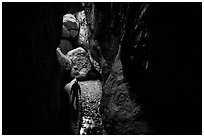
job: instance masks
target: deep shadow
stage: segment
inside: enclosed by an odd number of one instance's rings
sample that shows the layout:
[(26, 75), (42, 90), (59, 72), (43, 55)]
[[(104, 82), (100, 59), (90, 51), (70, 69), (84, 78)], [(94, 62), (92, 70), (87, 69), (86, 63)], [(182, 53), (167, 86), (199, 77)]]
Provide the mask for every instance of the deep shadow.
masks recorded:
[[(147, 46), (146, 53), (139, 48), (136, 49), (134, 54), (135, 60), (128, 60), (133, 48), (131, 47), (124, 46), (122, 50), (122, 62), (124, 66), (124, 72), (133, 89), (135, 89), (135, 94), (139, 95), (139, 99), (140, 103), (144, 104), (145, 113), (149, 121), (149, 123), (156, 132), (156, 134), (202, 134), (202, 97), (201, 72), (202, 38), (201, 40), (202, 33), (201, 3), (152, 3), (149, 15), (145, 20), (150, 34), (150, 38), (149, 42), (146, 42)], [(145, 70), (142, 63), (147, 57), (149, 61), (149, 66), (147, 70)], [(123, 43), (126, 45), (132, 45), (130, 38)]]
[(65, 94), (66, 94), (62, 89), (63, 86), (71, 80), (65, 79), (58, 63), (55, 50), (60, 43), (62, 26), (62, 16), (67, 13), (72, 5), (72, 3), (5, 3), (4, 1), (2, 10), (3, 12), (3, 49), (3, 72), (2, 111), (2, 134), (73, 134), (70, 124), (70, 114), (69, 101)]

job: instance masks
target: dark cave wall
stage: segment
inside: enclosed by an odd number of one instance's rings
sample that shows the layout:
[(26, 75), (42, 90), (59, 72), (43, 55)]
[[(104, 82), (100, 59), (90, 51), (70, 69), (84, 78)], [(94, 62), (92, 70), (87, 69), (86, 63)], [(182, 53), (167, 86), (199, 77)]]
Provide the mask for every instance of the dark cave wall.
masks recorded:
[[(138, 3), (98, 3), (94, 3), (96, 8), (96, 15), (101, 16), (101, 19), (97, 23), (98, 28), (98, 32), (95, 38), (97, 39), (101, 48), (102, 53), (107, 63), (111, 69), (110, 69), (108, 75), (106, 72), (105, 80), (103, 86), (103, 95), (101, 103), (101, 111), (103, 119), (105, 129), (108, 134), (151, 134), (152, 131), (146, 121), (141, 104), (137, 89), (131, 85), (132, 79), (136, 75), (127, 75), (128, 72), (139, 71), (143, 69), (143, 64), (146, 63), (147, 57), (145, 53), (146, 47), (145, 42), (147, 35), (147, 28), (143, 18), (145, 10), (150, 4)], [(139, 81), (143, 80), (142, 84), (145, 85), (144, 77), (139, 77), (133, 80)], [(137, 61), (137, 66), (130, 66)], [(119, 46), (121, 44), (121, 52), (118, 52)], [(134, 57), (136, 55), (136, 60), (132, 60), (132, 56)], [(117, 59), (115, 58), (118, 53)], [(132, 47), (136, 45), (136, 48)], [(127, 63), (129, 66), (125, 66)], [(142, 64), (142, 67), (138, 66)], [(103, 50), (106, 51), (104, 54)], [(104, 7), (106, 8), (104, 11)]]
[[(139, 93), (141, 100), (146, 105), (146, 113), (149, 119), (149, 123), (156, 129), (158, 134), (201, 134), (201, 101), (201, 61), (201, 7), (200, 3), (170, 3), (166, 4), (162, 3), (152, 3), (152, 11), (146, 20), (150, 38), (149, 42), (146, 43), (148, 48), (150, 48), (147, 55), (149, 62), (149, 66), (146, 72), (144, 69), (137, 71), (130, 71), (129, 67), (133, 70), (138, 70), (138, 65), (142, 68), (142, 63), (140, 63), (136, 60), (131, 62), (126, 56), (123, 63), (127, 68), (126, 74), (129, 78), (130, 83)], [(193, 109), (189, 113), (189, 108)], [(135, 55), (138, 58), (142, 56)], [(135, 80), (133, 76), (137, 77)]]
[[(95, 35), (94, 37), (100, 45), (101, 51), (108, 65), (105, 75), (105, 82), (110, 75), (114, 75), (114, 68), (111, 69), (118, 49), (118, 45), (121, 44), (121, 60), (125, 81), (130, 84), (130, 90), (128, 90), (133, 99), (142, 106), (143, 111), (149, 126), (154, 130), (154, 134), (201, 134), (201, 109), (201, 104), (202, 100), (201, 95), (201, 35), (201, 3), (117, 3), (94, 3), (96, 20), (95, 31), (91, 31)], [(102, 101), (102, 113), (108, 115), (112, 112), (104, 111), (104, 110), (109, 104), (108, 100), (117, 96), (120, 91), (112, 94), (112, 86), (106, 86), (111, 84), (110, 83), (104, 83), (103, 96), (106, 101)], [(119, 84), (121, 83), (115, 78), (107, 81)], [(113, 129), (112, 128), (112, 133), (117, 134), (118, 132)], [(148, 62), (148, 66), (146, 70), (147, 60)], [(106, 116), (105, 120), (109, 120)]]
[[(201, 95), (201, 54), (202, 56), (201, 49), (202, 49), (201, 42), (201, 7), (200, 3), (150, 3), (150, 6), (149, 10), (142, 20), (147, 28), (149, 37), (143, 41), (141, 39), (141, 43), (146, 44), (146, 48), (140, 48), (140, 44), (134, 49), (134, 38), (128, 37), (137, 35), (139, 33), (131, 33), (125, 38), (123, 42), (125, 46), (122, 45), (121, 60), (124, 67), (124, 74), (131, 86), (136, 92), (135, 93), (138, 97), (137, 101), (138, 101), (145, 105), (144, 110), (151, 126), (155, 129), (157, 134), (201, 134), (201, 109), (201, 104), (202, 100)], [(143, 64), (143, 63), (147, 59), (149, 63), (147, 71)], [(189, 108), (193, 109), (189, 113)], [(132, 58), (129, 56), (133, 55)]]
[[(202, 34), (201, 31), (202, 26), (201, 23), (201, 3), (167, 3), (169, 4), (160, 3), (154, 5), (155, 9), (150, 21), (150, 32), (152, 36), (151, 43), (151, 52), (150, 56), (149, 71), (147, 74), (148, 82), (147, 87), (147, 103), (149, 107), (149, 111), (148, 113), (152, 123), (159, 130), (160, 134), (201, 134), (202, 128), (201, 120), (202, 118), (202, 93), (201, 76), (202, 72), (201, 59), (202, 52), (201, 39)], [(189, 108), (192, 108), (190, 112)]]
[(3, 134), (72, 134), (70, 123), (70, 113), (67, 95), (61, 89), (66, 81), (63, 82), (63, 74), (57, 61), (56, 53), (55, 51), (61, 40), (62, 20), (63, 15), (69, 10), (70, 3), (3, 3), (3, 70), (3, 90), (2, 94), (3, 102), (2, 112), (3, 126), (2, 128)]
[[(117, 54), (118, 48), (121, 43), (124, 31), (124, 27), (126, 16), (127, 11), (129, 6), (128, 3), (116, 3), (103, 2), (99, 2), (95, 3), (84, 3), (84, 7), (86, 14), (90, 32), (89, 40), (90, 42), (90, 49), (91, 49), (93, 57), (94, 59), (94, 51), (96, 55), (97, 50), (92, 50), (96, 47), (92, 46), (92, 40), (96, 40), (98, 44), (95, 44), (98, 46), (96, 46), (100, 51), (99, 57), (103, 56), (102, 70), (104, 82), (106, 81), (110, 72), (112, 65)], [(95, 60), (101, 60), (96, 58), (95, 58)]]

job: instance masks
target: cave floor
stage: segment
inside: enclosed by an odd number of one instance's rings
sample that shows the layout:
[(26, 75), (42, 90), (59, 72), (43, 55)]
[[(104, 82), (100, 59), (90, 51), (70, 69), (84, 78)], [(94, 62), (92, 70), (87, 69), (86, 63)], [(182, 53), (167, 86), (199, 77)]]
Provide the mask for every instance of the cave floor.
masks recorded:
[(102, 83), (98, 80), (94, 80), (90, 81), (81, 81), (79, 82), (81, 89), (81, 93), (82, 111), (82, 120), (81, 124), (80, 135), (105, 135), (105, 131), (103, 128), (102, 120), (99, 109), (100, 101), (102, 97)]

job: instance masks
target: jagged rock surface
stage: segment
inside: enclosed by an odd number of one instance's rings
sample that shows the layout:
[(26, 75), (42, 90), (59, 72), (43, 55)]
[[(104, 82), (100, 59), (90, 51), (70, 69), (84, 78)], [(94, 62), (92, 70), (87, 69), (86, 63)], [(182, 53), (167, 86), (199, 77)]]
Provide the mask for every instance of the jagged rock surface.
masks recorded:
[[(133, 57), (138, 59), (137, 57), (141, 58), (141, 62), (133, 62), (139, 65), (146, 63), (144, 57), (143, 51), (145, 51), (145, 45), (142, 38), (148, 36), (145, 31), (147, 31), (145, 22), (141, 19), (143, 16), (147, 8), (145, 6), (149, 4), (121, 3), (108, 3), (104, 4), (92, 3), (85, 3), (86, 7), (91, 7), (91, 9), (85, 11), (88, 17), (88, 21), (89, 27), (92, 33), (90, 43), (91, 44), (90, 48), (94, 57), (98, 58), (95, 60), (100, 60), (96, 50), (100, 49), (101, 53), (104, 58), (107, 65), (102, 66), (104, 82), (103, 87), (103, 95), (101, 103), (101, 111), (105, 129), (108, 134), (148, 134), (149, 130), (148, 126), (145, 121), (143, 113), (143, 109), (138, 102), (137, 93), (137, 87), (133, 87), (130, 83), (126, 77), (127, 72), (132, 73), (122, 64), (129, 64)], [(116, 59), (117, 52), (120, 46), (121, 44), (121, 52), (123, 56), (121, 58), (117, 57)], [(135, 50), (141, 50), (140, 54), (135, 57)], [(136, 70), (129, 69), (132, 71), (136, 71), (141, 68), (132, 67)], [(140, 31), (143, 29), (145, 32)], [(98, 47), (96, 41), (97, 41), (99, 46)], [(124, 66), (126, 72), (124, 72)], [(136, 28), (135, 26), (138, 24)], [(126, 38), (131, 37), (128, 39)], [(131, 65), (127, 66), (130, 67)]]
[(75, 66), (77, 66), (78, 69), (80, 73), (84, 74), (88, 74), (86, 73), (91, 69), (91, 65), (90, 63), (88, 54), (83, 48), (79, 47), (80, 48), (77, 48), (68, 52), (67, 55), (72, 61)]
[[(128, 83), (126, 82), (125, 82), (123, 73), (122, 66), (120, 59), (119, 60), (118, 55), (112, 67), (111, 73), (110, 74), (106, 82), (103, 87), (103, 96), (101, 104), (102, 116), (104, 120), (104, 124), (107, 134), (119, 134), (123, 135), (138, 134), (146, 134), (148, 130), (146, 123), (143, 121), (141, 121), (141, 116), (142, 112), (140, 109), (140, 104), (135, 103), (135, 100), (130, 96), (129, 92), (130, 88)], [(140, 119), (140, 121), (137, 120)]]
[(86, 20), (86, 16), (84, 10), (83, 11), (76, 13), (76, 18), (78, 21), (80, 25), (79, 35), (79, 39), (78, 40), (80, 44), (84, 46), (85, 49), (88, 45), (89, 41), (88, 42), (88, 37), (89, 33), (88, 32), (89, 30), (87, 25), (88, 25)]
[(63, 22), (62, 33), (62, 37), (68, 38), (71, 37), (73, 38), (77, 36), (79, 32), (79, 24), (74, 15), (70, 14), (67, 14), (63, 16)]
[(98, 72), (102, 72), (100, 71), (100, 67), (97, 62), (90, 57), (90, 53), (89, 55), (83, 48), (79, 47), (80, 48), (77, 48), (68, 52), (66, 56), (68, 56), (72, 61), (74, 66), (75, 65), (76, 65), (78, 69), (80, 74), (85, 75), (91, 70), (91, 62), (95, 68)]

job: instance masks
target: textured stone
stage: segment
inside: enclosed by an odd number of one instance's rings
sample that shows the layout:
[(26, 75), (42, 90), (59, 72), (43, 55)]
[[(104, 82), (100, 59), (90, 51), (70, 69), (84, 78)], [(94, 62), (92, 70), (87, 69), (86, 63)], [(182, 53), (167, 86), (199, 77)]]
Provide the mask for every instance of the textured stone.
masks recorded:
[(73, 66), (71, 70), (71, 77), (74, 78), (80, 75), (79, 71), (77, 67), (78, 66)]
[(102, 74), (102, 69), (97, 61), (94, 60), (91, 55), (89, 51), (88, 53), (89, 53), (90, 60), (96, 70), (101, 74)]
[(63, 23), (65, 26), (67, 30), (72, 29), (79, 29), (79, 24), (74, 15), (70, 14), (67, 14), (63, 16)]
[[(146, 121), (141, 121), (137, 119), (141, 114), (140, 104), (137, 104), (130, 96), (129, 92), (130, 88), (128, 83), (124, 81), (124, 79), (121, 61), (120, 62), (119, 56), (117, 56), (111, 70), (111, 72), (108, 78), (103, 87), (103, 95), (101, 105), (102, 118), (103, 118), (105, 129), (108, 135), (109, 134), (124, 134), (128, 135), (133, 134), (146, 134), (148, 130), (148, 128), (145, 122)], [(137, 123), (142, 123), (140, 124), (135, 124)]]
[[(62, 53), (61, 49), (59, 48), (56, 49), (56, 52), (58, 60), (62, 67), (67, 70), (67, 69), (71, 69), (71, 77), (75, 77), (75, 76), (79, 78), (80, 79), (84, 79), (87, 75), (89, 71), (90, 73), (92, 69), (96, 69), (99, 72), (101, 72), (101, 69), (98, 63), (90, 57), (89, 53), (85, 51), (82, 47), (78, 47), (78, 48), (68, 51), (66, 55)], [(93, 66), (92, 64), (93, 62)], [(95, 68), (92, 68), (93, 67)]]
[(79, 71), (79, 73), (83, 73), (87, 74), (88, 72), (91, 68), (91, 64), (89, 59), (89, 55), (88, 54), (83, 48), (79, 47), (79, 48), (74, 49), (68, 52), (66, 56), (68, 56), (72, 61), (75, 66), (77, 66), (77, 67)]
[(84, 9), (83, 11), (76, 13), (76, 17), (80, 25), (79, 36), (79, 43), (86, 46), (87, 44), (88, 46), (88, 30), (89, 32), (88, 25), (86, 19), (87, 19), (85, 14)]
[(78, 35), (79, 31), (79, 24), (77, 20), (74, 15), (70, 14), (67, 14), (63, 16), (63, 20), (62, 33), (62, 37), (68, 38), (72, 37), (74, 38)]

